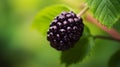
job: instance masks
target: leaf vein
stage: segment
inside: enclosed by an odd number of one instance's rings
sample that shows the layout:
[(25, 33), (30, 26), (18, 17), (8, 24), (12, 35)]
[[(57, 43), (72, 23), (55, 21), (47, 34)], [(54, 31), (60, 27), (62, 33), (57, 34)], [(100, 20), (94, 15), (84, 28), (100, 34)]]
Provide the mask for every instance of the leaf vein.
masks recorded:
[[(107, 7), (113, 13), (113, 15), (117, 17), (116, 13), (114, 11), (117, 11), (114, 5), (112, 4), (112, 2), (108, 0), (107, 0), (110, 4), (107, 5)], [(111, 5), (114, 8), (112, 10), (110, 8), (109, 5)], [(115, 10), (113, 11), (113, 10)]]

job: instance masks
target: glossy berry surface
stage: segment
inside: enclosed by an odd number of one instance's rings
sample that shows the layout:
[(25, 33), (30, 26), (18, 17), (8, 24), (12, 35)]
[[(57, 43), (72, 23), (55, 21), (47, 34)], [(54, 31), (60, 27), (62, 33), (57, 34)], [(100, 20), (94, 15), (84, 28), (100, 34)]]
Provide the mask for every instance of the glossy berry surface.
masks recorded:
[(54, 18), (54, 19), (51, 23), (49, 29), (47, 33), (47, 39), (50, 43), (50, 45), (54, 48), (58, 50), (62, 50), (62, 51), (72, 48), (75, 44), (80, 38), (82, 35), (84, 29), (84, 25), (82, 19), (82, 18), (77, 17), (75, 13), (71, 11), (69, 12), (62, 12), (61, 14)]

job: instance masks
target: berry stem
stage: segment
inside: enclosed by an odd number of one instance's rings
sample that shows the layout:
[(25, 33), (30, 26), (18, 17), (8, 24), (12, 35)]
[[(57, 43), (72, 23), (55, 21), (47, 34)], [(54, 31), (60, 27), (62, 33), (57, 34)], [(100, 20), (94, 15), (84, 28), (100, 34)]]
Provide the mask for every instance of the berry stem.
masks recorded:
[(89, 8), (87, 5), (81, 12), (76, 15), (79, 17), (81, 17)]

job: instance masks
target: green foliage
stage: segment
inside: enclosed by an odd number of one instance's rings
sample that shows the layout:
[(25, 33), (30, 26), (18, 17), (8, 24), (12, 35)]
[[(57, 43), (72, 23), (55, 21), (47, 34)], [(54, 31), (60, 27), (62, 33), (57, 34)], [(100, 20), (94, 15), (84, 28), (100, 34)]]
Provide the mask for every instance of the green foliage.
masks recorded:
[[(58, 51), (51, 47), (49, 43), (46, 38), (46, 32), (48, 28), (50, 23), (53, 19), (56, 16), (63, 11), (70, 11), (71, 9), (66, 6), (67, 4), (70, 7), (74, 8), (74, 11), (79, 12), (80, 12), (80, 9), (79, 9), (81, 5), (84, 6), (84, 0), (76, 0), (72, 1), (68, 0), (0, 0), (0, 51), (0, 67), (65, 67), (65, 65), (71, 67), (120, 67), (120, 42), (112, 41), (113, 40), (100, 39), (96, 38), (95, 41), (90, 35), (94, 36), (96, 35), (109, 36), (109, 35), (94, 24), (90, 22), (89, 22), (84, 18), (85, 29), (83, 34), (79, 41), (76, 43), (75, 47), (63, 52)], [(120, 0), (87, 0), (88, 5), (92, 11), (94, 16), (97, 19), (104, 25), (109, 26), (107, 27), (112, 27), (115, 22), (114, 29), (115, 29), (120, 32), (120, 21), (119, 17), (120, 13), (120, 8), (119, 3), (120, 5)], [(35, 17), (32, 26), (33, 29), (31, 31), (31, 22), (33, 19), (33, 15), (37, 14), (35, 12), (40, 12)], [(55, 5), (53, 4), (58, 4), (59, 2), (59, 5)], [(60, 5), (61, 3), (66, 5)], [(50, 5), (54, 5), (55, 6), (50, 6)], [(43, 9), (41, 10), (39, 11), (39, 9)]]
[(111, 27), (112, 27), (114, 23), (116, 23), (120, 16), (120, 6), (118, 6), (120, 3), (120, 1), (118, 0), (87, 0), (88, 5), (92, 11), (93, 14), (95, 18), (99, 20), (103, 25), (105, 25), (110, 28)]

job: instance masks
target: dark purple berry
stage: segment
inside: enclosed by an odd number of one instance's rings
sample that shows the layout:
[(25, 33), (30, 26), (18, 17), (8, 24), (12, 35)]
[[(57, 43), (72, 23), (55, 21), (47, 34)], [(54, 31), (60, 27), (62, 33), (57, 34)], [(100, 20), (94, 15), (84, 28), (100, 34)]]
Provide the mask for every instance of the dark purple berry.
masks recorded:
[(59, 16), (55, 17), (53, 21), (51, 22), (50, 27), (47, 33), (47, 39), (50, 43), (50, 45), (54, 48), (58, 50), (62, 50), (62, 51), (72, 48), (75, 44), (80, 38), (81, 37), (83, 32), (84, 26), (82, 19), (82, 18), (77, 17), (75, 13), (72, 11), (68, 12), (62, 12)]

